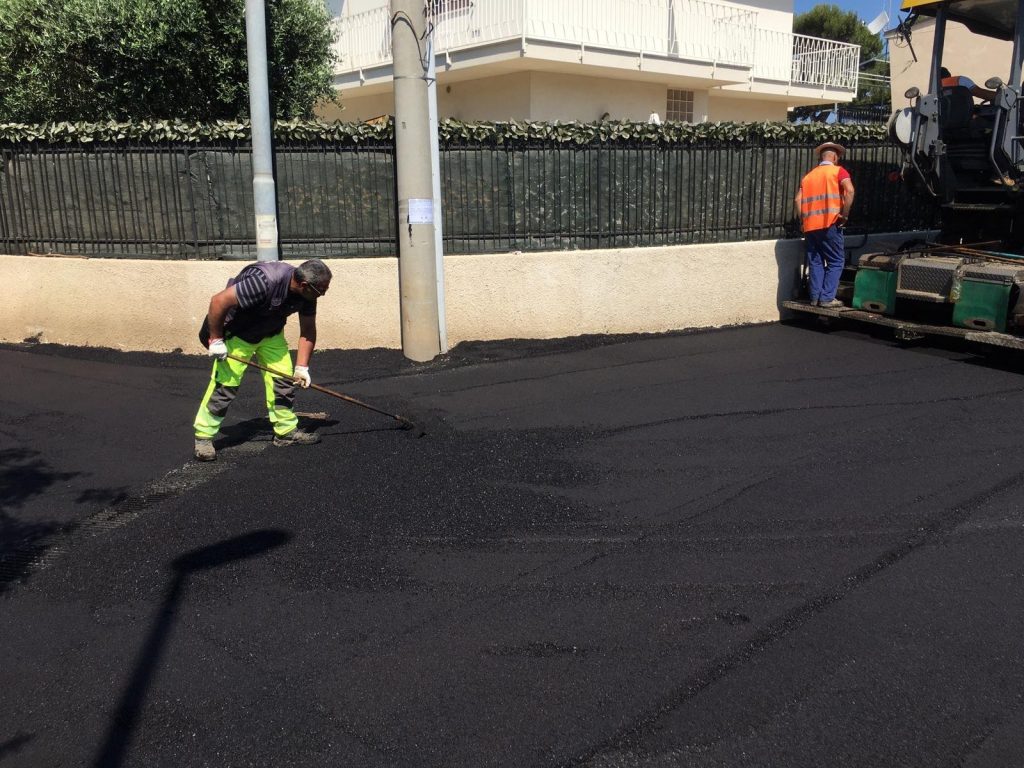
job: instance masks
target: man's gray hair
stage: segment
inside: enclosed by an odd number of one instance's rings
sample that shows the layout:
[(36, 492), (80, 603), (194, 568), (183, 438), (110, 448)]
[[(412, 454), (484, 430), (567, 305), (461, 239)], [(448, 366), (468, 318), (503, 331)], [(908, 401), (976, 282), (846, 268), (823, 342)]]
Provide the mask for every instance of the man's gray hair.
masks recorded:
[(323, 289), (332, 278), (332, 274), (329, 268), (319, 259), (314, 259), (305, 261), (296, 268), (295, 275), (297, 281), (309, 283), (318, 289)]

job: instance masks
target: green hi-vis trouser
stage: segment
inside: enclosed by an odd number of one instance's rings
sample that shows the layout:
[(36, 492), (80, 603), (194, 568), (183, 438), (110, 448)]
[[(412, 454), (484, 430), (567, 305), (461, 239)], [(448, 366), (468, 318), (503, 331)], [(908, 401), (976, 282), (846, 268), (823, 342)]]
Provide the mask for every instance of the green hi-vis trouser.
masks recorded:
[[(202, 439), (212, 439), (217, 433), (229, 407), (236, 395), (247, 365), (235, 360), (214, 360), (210, 382), (196, 416), (194, 424), (195, 437)], [(286, 340), (282, 332), (253, 344), (238, 338), (232, 338), (224, 340), (229, 354), (247, 360), (255, 356), (261, 364), (291, 377), (293, 373), (293, 366)], [(295, 386), (292, 380), (274, 376), (262, 371), (269, 419), (276, 435), (284, 436), (297, 428), (297, 418), (293, 410)]]

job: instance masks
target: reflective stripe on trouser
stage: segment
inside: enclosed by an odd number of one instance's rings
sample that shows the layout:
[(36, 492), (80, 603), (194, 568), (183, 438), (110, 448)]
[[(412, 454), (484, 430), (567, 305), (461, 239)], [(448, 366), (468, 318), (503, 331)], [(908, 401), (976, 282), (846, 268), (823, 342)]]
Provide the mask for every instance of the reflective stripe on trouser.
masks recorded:
[(843, 232), (838, 226), (834, 225), (827, 228), (805, 232), (805, 239), (808, 271), (809, 297), (812, 302), (818, 301), (827, 302), (835, 298), (845, 259), (845, 242)]
[[(195, 437), (203, 439), (211, 438), (217, 433), (230, 405), (234, 400), (243, 376), (248, 366), (235, 360), (227, 359), (223, 361), (215, 360), (209, 384), (196, 416), (194, 424)], [(294, 400), (295, 386), (290, 379), (285, 379), (262, 372), (268, 416), (276, 435), (283, 436), (297, 428), (297, 417), (292, 409)], [(290, 376), (293, 374), (293, 365), (286, 341), (282, 332), (253, 344), (237, 338), (232, 338), (225, 341), (229, 354), (245, 359), (255, 356), (261, 364)]]

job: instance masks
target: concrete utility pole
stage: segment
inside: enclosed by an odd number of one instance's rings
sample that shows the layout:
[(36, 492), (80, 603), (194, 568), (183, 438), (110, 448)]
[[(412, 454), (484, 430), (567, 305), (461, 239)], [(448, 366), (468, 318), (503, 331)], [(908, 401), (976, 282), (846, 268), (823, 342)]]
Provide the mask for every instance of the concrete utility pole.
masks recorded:
[(264, 0), (246, 0), (245, 9), (252, 145), (253, 186), (257, 250), (257, 260), (262, 261), (279, 261), (277, 210), (275, 182), (273, 175), (272, 130), (269, 97), (265, 13)]
[(436, 258), (434, 238), (434, 207), (431, 171), (426, 69), (426, 22), (424, 0), (390, 0), (395, 106), (395, 129), (398, 208), (397, 237), (398, 242), (403, 354), (409, 359), (421, 362), (430, 360), (440, 354), (440, 342)]

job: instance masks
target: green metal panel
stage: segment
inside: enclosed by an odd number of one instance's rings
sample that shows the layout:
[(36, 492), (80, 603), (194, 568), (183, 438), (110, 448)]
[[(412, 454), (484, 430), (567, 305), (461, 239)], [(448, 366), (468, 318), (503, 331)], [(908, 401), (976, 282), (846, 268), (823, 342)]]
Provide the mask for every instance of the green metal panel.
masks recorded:
[(861, 267), (856, 273), (852, 306), (856, 309), (860, 309), (890, 315), (894, 313), (896, 297), (897, 273), (893, 271), (865, 268)]
[(1005, 333), (1011, 285), (965, 279), (961, 282), (960, 295), (954, 308), (953, 322), (956, 326), (980, 330), (992, 330)]

